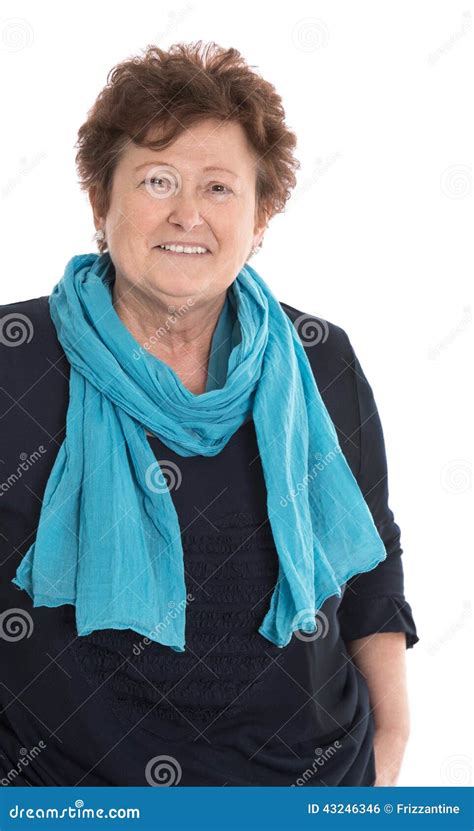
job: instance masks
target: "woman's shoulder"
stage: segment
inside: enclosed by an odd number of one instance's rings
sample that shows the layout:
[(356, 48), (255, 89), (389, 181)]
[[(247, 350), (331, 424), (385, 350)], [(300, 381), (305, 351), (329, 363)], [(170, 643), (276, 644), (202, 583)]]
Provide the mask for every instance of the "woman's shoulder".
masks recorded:
[(55, 333), (49, 309), (49, 295), (38, 297), (0, 305), (0, 345), (9, 348), (17, 348), (31, 343), (38, 336), (44, 337)]
[(0, 377), (2, 385), (8, 390), (11, 384), (15, 390), (33, 384), (46, 371), (57, 364), (62, 366), (65, 361), (64, 352), (57, 338), (56, 330), (50, 315), (49, 295), (22, 300), (0, 305)]
[(296, 308), (282, 301), (279, 301), (282, 308), (293, 323), (312, 366), (314, 370), (319, 369), (324, 365), (333, 367), (342, 363), (346, 365), (352, 363), (354, 358), (354, 352), (348, 335), (344, 328), (320, 316)]
[(356, 375), (354, 369), (355, 356), (349, 337), (342, 327), (320, 316), (296, 308), (280, 301), (280, 304), (294, 325), (303, 346), (315, 379), (319, 392), (337, 432), (341, 447), (353, 472), (357, 470), (359, 463), (359, 449), (356, 438), (360, 423), (359, 406)]

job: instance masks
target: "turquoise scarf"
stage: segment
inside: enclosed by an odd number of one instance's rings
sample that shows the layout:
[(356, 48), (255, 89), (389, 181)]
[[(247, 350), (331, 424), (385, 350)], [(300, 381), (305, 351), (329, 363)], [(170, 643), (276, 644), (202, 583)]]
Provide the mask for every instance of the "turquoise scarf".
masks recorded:
[(116, 271), (107, 253), (73, 256), (49, 298), (51, 317), (71, 368), (66, 433), (47, 482), (35, 541), (25, 555), (12, 582), (29, 593), (35, 607), (74, 604), (78, 636), (100, 629), (129, 629), (182, 653), (185, 647), (186, 590), (180, 527), (167, 482), (146, 437), (145, 428), (181, 457), (218, 454), (245, 420), (253, 418), (267, 492), (267, 509), (279, 561), (279, 576), (259, 633), (274, 644), (285, 648), (295, 631), (317, 632), (315, 616), (327, 597), (341, 594), (341, 586), (354, 574), (371, 570), (387, 555), (363, 496), (339, 446), (336, 431), (318, 390), (309, 361), (295, 328), (265, 282), (247, 263), (232, 282), (214, 333), (207, 391), (197, 396), (186, 388), (172, 369), (137, 343), (112, 306), (112, 282)]

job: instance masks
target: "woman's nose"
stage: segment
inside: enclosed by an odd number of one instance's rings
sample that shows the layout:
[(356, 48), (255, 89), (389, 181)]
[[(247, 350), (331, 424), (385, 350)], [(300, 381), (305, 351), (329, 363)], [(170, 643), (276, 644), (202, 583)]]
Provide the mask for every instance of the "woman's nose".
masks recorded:
[(188, 194), (185, 194), (181, 191), (173, 196), (173, 205), (169, 217), (170, 222), (178, 224), (187, 231), (192, 229), (193, 227), (201, 225), (204, 221), (200, 213), (199, 199)]

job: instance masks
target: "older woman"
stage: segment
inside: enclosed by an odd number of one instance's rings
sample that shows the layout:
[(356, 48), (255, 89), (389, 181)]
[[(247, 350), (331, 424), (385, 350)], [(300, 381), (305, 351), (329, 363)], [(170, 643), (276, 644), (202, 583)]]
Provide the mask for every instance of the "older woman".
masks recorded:
[(77, 165), (93, 209), (99, 253), (73, 256), (51, 294), (2, 307), (2, 434), (0, 641), (3, 677), (0, 687), (1, 783), (8, 785), (395, 785), (409, 731), (404, 651), (419, 640), (404, 593), (399, 529), (389, 508), (384, 436), (372, 392), (345, 330), (276, 300), (264, 278), (249, 264), (273, 215), (282, 211), (295, 183), (295, 136), (286, 126), (280, 96), (234, 50), (200, 43), (176, 45), (166, 52), (155, 47), (115, 67), (79, 133)]

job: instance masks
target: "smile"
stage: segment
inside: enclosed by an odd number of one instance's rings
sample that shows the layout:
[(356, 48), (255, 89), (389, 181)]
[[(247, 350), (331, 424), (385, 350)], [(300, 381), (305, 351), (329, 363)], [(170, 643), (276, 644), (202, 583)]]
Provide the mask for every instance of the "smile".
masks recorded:
[(166, 248), (159, 245), (154, 248), (165, 254), (179, 256), (200, 257), (204, 256), (210, 252), (201, 248), (194, 247), (190, 247), (176, 246)]

